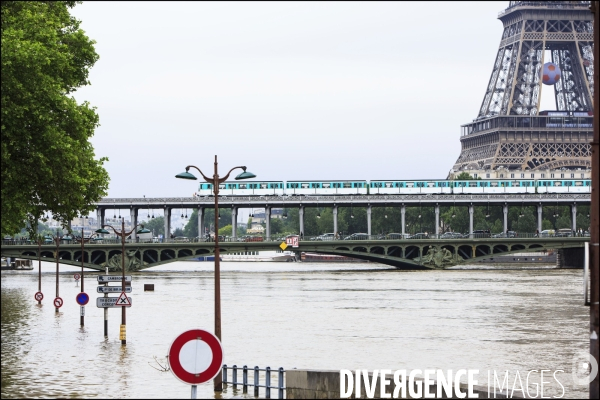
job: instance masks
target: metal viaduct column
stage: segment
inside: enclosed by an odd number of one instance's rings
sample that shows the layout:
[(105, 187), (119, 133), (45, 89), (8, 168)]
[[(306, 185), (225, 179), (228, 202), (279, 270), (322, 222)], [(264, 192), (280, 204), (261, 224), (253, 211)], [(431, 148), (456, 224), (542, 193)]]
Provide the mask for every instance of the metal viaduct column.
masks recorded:
[(165, 205), (164, 208), (164, 221), (165, 239), (165, 243), (169, 238), (170, 240), (170, 226), (171, 212), (171, 208), (170, 208)]
[(406, 227), (405, 220), (406, 207), (405, 204), (402, 204), (401, 207), (401, 227), (402, 239), (404, 239), (405, 231)]
[(334, 233), (334, 237), (337, 238), (338, 234), (338, 219), (337, 221), (338, 213), (338, 207), (339, 206), (335, 205), (333, 207), (332, 213), (333, 211), (333, 222), (334, 226), (333, 227)]
[(573, 233), (574, 235), (575, 233), (577, 228), (576, 226), (577, 208), (577, 204), (575, 203), (571, 206), (572, 220), (572, 225), (571, 229)]
[(266, 238), (268, 242), (270, 239), (271, 234), (270, 223), (271, 210), (271, 206), (266, 206), (265, 208), (265, 212), (266, 232)]
[(508, 205), (505, 203), (503, 206), (503, 233), (505, 233), (506, 234), (508, 230)]
[(299, 210), (299, 225), (300, 229), (301, 239), (303, 239), (304, 231), (304, 206), (300, 205)]
[(198, 214), (197, 224), (198, 232), (198, 236), (201, 240), (204, 236), (204, 209), (205, 208), (198, 206), (198, 211), (197, 216)]
[(473, 238), (473, 222), (474, 208), (473, 204), (469, 204), (468, 208), (469, 218), (469, 232), (470, 238)]
[(436, 238), (439, 234), (439, 221), (440, 209), (439, 204), (436, 203), (434, 210), (435, 210), (435, 232)]
[(542, 214), (542, 205), (540, 202), (537, 206), (537, 227), (538, 233), (542, 231), (542, 223), (543, 219)]
[(104, 208), (99, 207), (98, 209), (97, 207), (97, 219), (98, 229), (102, 228), (102, 227), (105, 223), (105, 215), (106, 209)]
[(235, 205), (232, 209), (232, 236), (235, 242), (236, 240), (237, 242), (237, 213), (238, 207), (235, 207)]
[(135, 227), (137, 226), (138, 222), (138, 210), (136, 207), (132, 206), (130, 209), (130, 217), (131, 223), (132, 228), (134, 231), (131, 236), (136, 235), (132, 238), (134, 242), (138, 242), (138, 237), (137, 233), (135, 233)]
[(367, 207), (367, 232), (370, 237), (371, 234), (371, 222), (372, 206), (369, 204)]

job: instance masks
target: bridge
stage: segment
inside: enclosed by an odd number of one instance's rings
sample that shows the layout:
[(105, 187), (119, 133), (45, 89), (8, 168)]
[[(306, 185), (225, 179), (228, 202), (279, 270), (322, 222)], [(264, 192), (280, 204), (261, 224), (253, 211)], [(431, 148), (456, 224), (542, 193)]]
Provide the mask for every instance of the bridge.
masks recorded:
[[(544, 251), (550, 249), (574, 249), (583, 251), (584, 244), (589, 242), (589, 237), (472, 238), (456, 239), (423, 239), (385, 240), (372, 236), (364, 240), (300, 241), (298, 247), (288, 249), (298, 252), (311, 252), (346, 256), (393, 266), (399, 269), (440, 269), (501, 255), (520, 252)], [(126, 259), (126, 271), (133, 272), (156, 266), (201, 256), (209, 256), (214, 254), (214, 243), (203, 241), (186, 242), (168, 241), (164, 243), (144, 243), (128, 242), (125, 247)], [(81, 244), (62, 244), (58, 246), (58, 263), (76, 266), (81, 266), (82, 254), (85, 267), (102, 271), (108, 267), (110, 271), (121, 271), (121, 242), (117, 240), (102, 240), (102, 243), (84, 244), (83, 253)], [(57, 247), (53, 244), (39, 246), (31, 243), (15, 241), (3, 241), (0, 248), (2, 256), (35, 260), (40, 259), (47, 262), (55, 262)], [(221, 255), (264, 250), (278, 250), (282, 241), (251, 242), (227, 241), (219, 243)]]
[[(355, 195), (257, 196), (219, 196), (220, 207), (232, 209), (232, 233), (235, 239), (237, 232), (237, 214), (239, 208), (264, 208), (266, 216), (266, 227), (265, 231), (267, 239), (271, 239), (270, 218), (272, 208), (299, 208), (300, 232), (304, 232), (304, 211), (306, 207), (331, 207), (333, 211), (333, 223), (332, 232), (337, 233), (337, 216), (339, 207), (367, 207), (367, 233), (371, 235), (371, 216), (373, 207), (398, 207), (401, 211), (401, 233), (404, 234), (406, 225), (405, 217), (406, 207), (433, 207), (435, 212), (435, 235), (439, 234), (439, 224), (440, 206), (467, 206), (469, 211), (469, 232), (473, 233), (473, 222), (474, 206), (501, 206), (503, 210), (503, 232), (508, 231), (508, 209), (512, 206), (535, 206), (537, 210), (537, 223), (538, 231), (542, 232), (542, 210), (544, 206), (570, 206), (572, 217), (572, 231), (576, 230), (577, 205), (590, 205), (591, 195), (587, 193), (496, 193), (492, 194), (414, 194), (392, 195), (375, 194), (369, 195)], [(171, 213), (173, 209), (198, 209), (198, 232), (204, 232), (204, 210), (214, 208), (214, 196), (198, 196), (186, 198), (106, 198), (96, 203), (97, 219), (101, 225), (105, 224), (106, 210), (129, 210), (133, 227), (138, 224), (138, 214), (140, 210), (163, 209), (165, 218), (165, 232), (171, 232)]]

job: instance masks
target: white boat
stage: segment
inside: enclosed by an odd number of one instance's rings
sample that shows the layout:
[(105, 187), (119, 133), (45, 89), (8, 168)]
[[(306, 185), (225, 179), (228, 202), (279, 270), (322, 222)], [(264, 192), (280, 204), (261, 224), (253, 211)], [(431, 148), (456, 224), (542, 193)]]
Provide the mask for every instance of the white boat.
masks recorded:
[(277, 251), (252, 251), (233, 253), (221, 253), (221, 257), (222, 261), (251, 262), (292, 262), (297, 260), (294, 253), (290, 251), (283, 251), (279, 250)]

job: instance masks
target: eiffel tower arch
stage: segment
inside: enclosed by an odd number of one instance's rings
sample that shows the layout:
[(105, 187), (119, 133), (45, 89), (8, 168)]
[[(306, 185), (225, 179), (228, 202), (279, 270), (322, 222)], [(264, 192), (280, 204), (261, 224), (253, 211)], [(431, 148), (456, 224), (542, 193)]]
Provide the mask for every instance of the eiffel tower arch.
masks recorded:
[[(470, 123), (461, 126), (461, 153), (449, 175), (454, 176), (464, 171), (471, 173), (477, 171), (485, 177), (495, 178), (495, 170), (529, 172), (518, 177), (533, 178), (536, 172), (580, 169), (589, 172), (591, 165), (591, 152), (593, 109), (593, 16), (589, 9), (590, 1), (510, 1), (508, 8), (500, 13), (498, 18), (503, 22), (504, 29), (488, 85), (477, 118)], [(562, 78), (553, 87), (543, 85), (543, 65), (549, 61), (559, 66)], [(540, 111), (541, 90), (554, 90), (555, 109)], [(535, 176), (540, 179), (551, 176)]]

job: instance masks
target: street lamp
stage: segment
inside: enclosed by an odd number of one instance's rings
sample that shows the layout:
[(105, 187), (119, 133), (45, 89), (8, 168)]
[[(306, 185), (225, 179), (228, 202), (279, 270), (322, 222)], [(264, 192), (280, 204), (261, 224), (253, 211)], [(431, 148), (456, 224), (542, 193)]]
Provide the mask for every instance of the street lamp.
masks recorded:
[[(80, 292), (83, 293), (84, 291), (84, 253), (85, 255), (84, 248), (84, 229), (82, 226), (81, 233), (81, 288)], [(80, 325), (84, 327), (84, 317), (83, 313), (81, 313), (80, 318)], [(92, 237), (98, 236), (98, 232), (90, 235), (89, 240), (91, 244)]]
[[(217, 157), (215, 154), (214, 169), (214, 173), (212, 178), (207, 177), (198, 167), (191, 165), (187, 166), (185, 172), (176, 175), (176, 178), (192, 180), (197, 180), (196, 176), (188, 172), (190, 168), (196, 169), (202, 176), (205, 181), (213, 185), (213, 189), (215, 204), (214, 214), (215, 214), (214, 230), (215, 234), (214, 247), (215, 279), (215, 334), (221, 341), (221, 315), (220, 292), (220, 262), (219, 239), (218, 231), (219, 221), (218, 200), (219, 188), (219, 184), (224, 182), (228, 179), (231, 172), (238, 168), (244, 171), (235, 177), (236, 180), (255, 178), (256, 175), (246, 171), (246, 166), (240, 166), (232, 168), (223, 178), (219, 178)], [(214, 391), (222, 391), (222, 371), (219, 372), (214, 381)]]
[[(133, 233), (138, 226), (142, 226), (140, 227), (143, 228), (137, 231), (138, 234), (151, 232), (141, 224), (134, 226), (131, 231), (127, 232), (125, 231), (124, 218), (121, 219), (122, 225), (121, 230), (117, 231), (113, 226), (109, 225), (102, 225), (102, 228), (96, 230), (95, 232), (99, 234), (110, 234), (110, 232), (103, 228), (107, 227), (111, 228), (117, 236), (121, 237), (122, 251), (121, 255), (122, 277), (122, 295), (125, 295), (125, 238)], [(122, 305), (122, 333), (123, 333), (121, 341), (122, 345), (126, 345), (126, 307)]]

